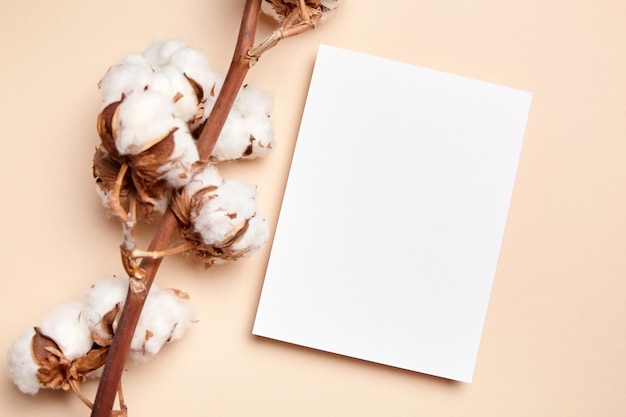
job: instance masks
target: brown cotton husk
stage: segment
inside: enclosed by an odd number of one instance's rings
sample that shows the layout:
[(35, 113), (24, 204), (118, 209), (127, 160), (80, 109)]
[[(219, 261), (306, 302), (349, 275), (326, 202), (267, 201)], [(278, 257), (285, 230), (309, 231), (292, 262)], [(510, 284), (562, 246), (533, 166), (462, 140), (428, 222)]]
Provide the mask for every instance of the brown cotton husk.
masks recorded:
[(34, 360), (39, 367), (37, 374), (37, 378), (44, 388), (69, 390), (74, 382), (83, 382), (87, 377), (87, 375), (103, 366), (108, 352), (108, 347), (104, 347), (94, 344), (94, 347), (84, 355), (72, 361), (67, 360), (56, 343), (52, 339), (41, 333), (39, 328), (35, 326), (35, 334), (31, 341), (31, 352)]
[(174, 150), (175, 146), (174, 134), (177, 128), (175, 128), (162, 138), (157, 138), (152, 146), (137, 155), (127, 155), (129, 165), (132, 170), (133, 174), (137, 176), (140, 180), (140, 184), (134, 184), (138, 188), (148, 189), (159, 181), (162, 174), (158, 170), (167, 163)]
[(98, 324), (100, 332), (92, 331), (91, 335), (94, 342), (100, 346), (105, 347), (111, 345), (113, 338), (121, 312), (121, 307), (118, 302), (115, 307), (105, 314), (102, 317)]
[[(293, 11), (300, 8), (300, 0), (263, 0), (271, 4), (272, 8), (280, 15), (286, 17), (291, 15)], [(306, 0), (305, 3), (308, 8), (314, 10), (321, 9), (321, 0)]]
[(304, 22), (306, 14), (310, 19), (310, 23), (315, 24), (320, 23), (321, 19), (331, 10), (325, 6), (323, 0), (305, 0), (306, 10), (304, 14), (301, 7), (302, 1), (300, 0), (264, 0), (265, 2), (270, 4), (276, 15), (275, 17), (282, 21), (286, 22), (290, 26), (297, 25)]
[(120, 160), (120, 156), (115, 145), (114, 132), (113, 126), (119, 112), (119, 106), (122, 101), (117, 101), (106, 106), (99, 114), (97, 118), (97, 130), (101, 140), (102, 146), (112, 158)]
[(187, 80), (190, 84), (194, 92), (197, 102), (197, 110), (193, 118), (189, 121), (188, 121), (191, 126), (196, 126), (204, 116), (205, 104), (205, 96), (203, 87), (197, 81), (190, 77), (185, 74), (183, 74)]
[(96, 149), (93, 161), (93, 177), (95, 178), (96, 184), (103, 194), (108, 196), (108, 198), (117, 198), (121, 206), (127, 211), (130, 209), (130, 199), (136, 200), (136, 215), (138, 219), (146, 223), (150, 223), (157, 212), (156, 202), (168, 198), (170, 191), (165, 181), (160, 180), (154, 181), (147, 181), (144, 177), (127, 173), (122, 179), (119, 194), (114, 196), (114, 191), (119, 174), (123, 164), (120, 160), (112, 157), (105, 148), (103, 144)]

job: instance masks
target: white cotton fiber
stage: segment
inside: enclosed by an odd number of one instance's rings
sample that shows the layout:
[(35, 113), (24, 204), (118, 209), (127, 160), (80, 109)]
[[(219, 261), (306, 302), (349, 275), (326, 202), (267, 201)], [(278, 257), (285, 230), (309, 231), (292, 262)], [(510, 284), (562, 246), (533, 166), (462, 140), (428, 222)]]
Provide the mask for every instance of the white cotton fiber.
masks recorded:
[(249, 221), (248, 228), (245, 233), (239, 241), (235, 242), (232, 247), (233, 250), (238, 251), (246, 250), (246, 256), (250, 255), (262, 247), (267, 240), (269, 235), (269, 229), (265, 217), (258, 213), (256, 213)]
[(178, 68), (184, 74), (198, 83), (202, 87), (205, 98), (209, 97), (211, 92), (217, 81), (217, 76), (211, 68), (206, 57), (199, 52), (189, 47), (184, 47), (175, 51), (170, 58), (169, 64)]
[[(269, 116), (271, 109), (271, 102), (261, 90), (250, 85), (241, 88), (212, 153), (211, 158), (216, 161), (223, 161), (239, 159), (250, 159), (263, 156), (272, 148), (274, 135)], [(210, 111), (210, 102), (205, 107), (205, 112)], [(221, 86), (218, 82), (218, 91)]]
[(83, 304), (79, 302), (70, 302), (59, 306), (52, 310), (43, 318), (39, 327), (42, 334), (54, 340), (66, 358), (71, 361), (83, 355), (89, 351), (93, 345), (93, 341), (91, 337), (91, 332), (86, 319), (83, 314)]
[(217, 245), (221, 243), (235, 231), (248, 219), (254, 215), (255, 211), (255, 206), (256, 186), (235, 180), (227, 180), (216, 190), (211, 193), (212, 198), (207, 198), (205, 203), (198, 213), (192, 213), (192, 221), (194, 225), (194, 229), (200, 234), (204, 243), (208, 245)]
[(161, 178), (166, 180), (169, 184), (176, 188), (185, 186), (190, 181), (192, 168), (193, 164), (199, 160), (199, 156), (195, 141), (188, 129), (187, 125), (177, 120), (176, 125), (178, 128), (174, 133), (174, 140), (175, 146), (173, 151), (169, 158), (169, 162), (161, 166), (158, 171), (162, 174)]
[(188, 79), (176, 67), (170, 66), (164, 66), (155, 71), (153, 76), (148, 86), (149, 91), (158, 92), (171, 99), (174, 103), (173, 115), (180, 120), (187, 122), (193, 120), (198, 112), (198, 100), (194, 90)]
[(177, 295), (176, 291), (170, 290), (163, 290), (153, 284), (147, 298), (131, 343), (131, 359), (138, 361), (143, 361), (157, 354), (166, 343), (180, 338), (193, 322), (193, 309), (188, 298)]
[(237, 113), (230, 113), (224, 125), (212, 152), (212, 157), (214, 160), (221, 161), (240, 159), (246, 154), (247, 150), (251, 143), (251, 133), (243, 118)]
[(85, 294), (84, 299), (83, 314), (91, 331), (96, 332), (100, 337), (105, 339), (109, 336), (100, 325), (102, 318), (117, 305), (123, 306), (128, 291), (129, 283), (128, 278), (108, 277), (98, 280)]
[(37, 377), (38, 366), (34, 360), (31, 351), (31, 346), (32, 338), (35, 334), (34, 328), (30, 328), (22, 333), (18, 339), (14, 341), (10, 348), (8, 355), (8, 372), (11, 379), (21, 392), (33, 395), (37, 393), (41, 387), (41, 385)]
[(154, 141), (167, 135), (175, 126), (176, 120), (174, 116), (174, 102), (169, 98), (157, 92), (149, 91), (140, 91), (127, 96), (119, 106), (119, 116), (115, 128), (117, 132), (115, 140), (116, 148), (121, 155), (135, 155), (147, 149), (156, 143)]
[(143, 91), (151, 81), (153, 75), (152, 71), (147, 65), (139, 63), (130, 62), (123, 64), (119, 64), (111, 67), (100, 81), (99, 86), (103, 97), (102, 108), (106, 107), (109, 104), (121, 100), (124, 95), (129, 95), (136, 91)]
[(240, 89), (232, 109), (243, 116), (249, 115), (254, 113), (258, 113), (266, 115), (269, 115), (271, 111), (271, 102), (266, 94), (264, 93), (258, 88), (249, 84), (244, 86)]
[(178, 40), (170, 40), (163, 42), (157, 42), (148, 47), (143, 53), (143, 55), (149, 64), (155, 69), (168, 63), (173, 53), (187, 45), (183, 42)]
[(189, 183), (184, 187), (189, 196), (192, 196), (201, 190), (211, 186), (216, 187), (223, 183), (223, 179), (220, 174), (217, 168), (213, 165), (205, 165), (202, 170), (195, 173)]

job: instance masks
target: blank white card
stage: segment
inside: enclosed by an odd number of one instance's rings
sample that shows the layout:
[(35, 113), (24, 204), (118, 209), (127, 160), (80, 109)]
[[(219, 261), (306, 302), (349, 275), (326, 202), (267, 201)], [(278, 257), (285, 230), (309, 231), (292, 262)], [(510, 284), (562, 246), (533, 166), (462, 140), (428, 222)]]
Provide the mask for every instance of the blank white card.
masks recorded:
[(322, 45), (316, 60), (254, 326), (253, 334), (377, 363), (466, 382), (472, 379), (505, 226), (531, 100), (530, 93), (455, 75)]

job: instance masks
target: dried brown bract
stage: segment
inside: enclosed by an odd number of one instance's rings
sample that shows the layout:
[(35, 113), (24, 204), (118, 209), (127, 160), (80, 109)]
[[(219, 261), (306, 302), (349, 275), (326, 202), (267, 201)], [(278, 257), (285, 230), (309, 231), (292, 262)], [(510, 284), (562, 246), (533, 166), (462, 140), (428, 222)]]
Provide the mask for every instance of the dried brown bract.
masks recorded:
[(42, 386), (46, 388), (67, 390), (72, 389), (80, 396), (80, 392), (78, 389), (78, 384), (84, 382), (89, 374), (101, 367), (104, 363), (108, 352), (108, 347), (100, 346), (96, 343), (91, 350), (82, 356), (71, 361), (67, 359), (61, 351), (58, 345), (52, 339), (41, 333), (39, 328), (35, 326), (35, 334), (32, 339), (31, 344), (32, 355), (39, 368), (37, 372), (37, 376)]
[(270, 16), (279, 22), (279, 27), (258, 45), (249, 52), (249, 56), (257, 58), (265, 52), (274, 46), (282, 39), (297, 35), (313, 29), (319, 24), (325, 22), (332, 12), (342, 4), (344, 0), (263, 0), (261, 8), (264, 13)]

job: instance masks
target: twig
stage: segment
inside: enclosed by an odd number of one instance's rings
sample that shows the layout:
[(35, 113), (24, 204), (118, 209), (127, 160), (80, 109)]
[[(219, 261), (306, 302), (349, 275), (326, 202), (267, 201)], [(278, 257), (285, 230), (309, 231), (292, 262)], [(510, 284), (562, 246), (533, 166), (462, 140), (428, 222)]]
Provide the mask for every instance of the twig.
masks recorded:
[[(126, 361), (129, 354), (131, 341), (148, 293), (162, 259), (144, 258), (139, 266), (145, 273), (141, 279), (142, 291), (129, 290), (113, 341), (109, 351), (92, 410), (91, 417), (110, 417)], [(244, 79), (250, 67), (256, 62), (255, 58), (249, 56), (248, 52), (253, 46), (261, 3), (261, 0), (246, 0), (239, 33), (231, 64), (223, 86), (199, 139), (198, 146), (199, 155), (202, 160), (208, 160)], [(177, 228), (177, 220), (172, 211), (167, 209), (147, 251), (157, 252), (166, 250)]]

